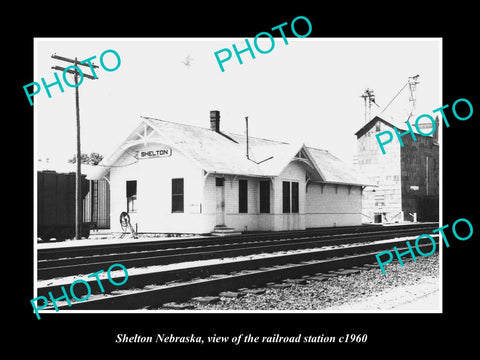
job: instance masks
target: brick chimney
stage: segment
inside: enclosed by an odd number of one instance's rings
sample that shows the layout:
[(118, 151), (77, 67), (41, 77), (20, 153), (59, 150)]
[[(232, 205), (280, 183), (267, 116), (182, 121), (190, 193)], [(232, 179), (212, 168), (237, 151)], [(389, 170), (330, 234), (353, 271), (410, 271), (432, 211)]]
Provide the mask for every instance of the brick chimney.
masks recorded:
[(220, 112), (216, 110), (212, 110), (211, 112), (210, 110), (210, 128), (211, 130), (216, 132), (220, 132)]

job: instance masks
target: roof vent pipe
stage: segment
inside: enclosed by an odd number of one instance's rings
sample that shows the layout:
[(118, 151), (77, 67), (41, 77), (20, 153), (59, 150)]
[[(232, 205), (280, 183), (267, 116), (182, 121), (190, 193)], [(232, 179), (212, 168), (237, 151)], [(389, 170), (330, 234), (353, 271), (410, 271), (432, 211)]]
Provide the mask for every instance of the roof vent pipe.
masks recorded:
[(271, 156), (259, 162), (256, 161), (252, 159), (250, 159), (249, 154), (249, 143), (248, 124), (248, 117), (249, 116), (245, 117), (246, 123), (246, 158), (251, 161), (257, 164), (257, 165), (269, 160), (273, 158), (273, 156)]

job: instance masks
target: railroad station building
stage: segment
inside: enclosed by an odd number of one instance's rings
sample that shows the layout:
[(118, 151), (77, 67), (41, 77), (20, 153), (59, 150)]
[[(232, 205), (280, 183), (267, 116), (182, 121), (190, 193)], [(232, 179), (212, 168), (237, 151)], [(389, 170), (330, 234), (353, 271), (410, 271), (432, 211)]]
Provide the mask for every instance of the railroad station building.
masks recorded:
[[(398, 117), (384, 117), (376, 116), (365, 124), (356, 132), (358, 153), (356, 161), (356, 168), (369, 179), (377, 187), (366, 187), (363, 193), (363, 213), (365, 217), (364, 221), (380, 223), (387, 222), (420, 221), (438, 221), (439, 209), (439, 165), (438, 118), (435, 132), (430, 136), (423, 136), (416, 131), (415, 124), (415, 116), (410, 121), (416, 138), (415, 142), (409, 134), (401, 138), (405, 146), (401, 147), (396, 138), (384, 148), (387, 153), (383, 154), (375, 136), (378, 132), (387, 131), (394, 132), (393, 127), (395, 127), (402, 133), (408, 130), (406, 122), (398, 121)], [(425, 133), (429, 133), (432, 128), (432, 123), (428, 122), (418, 125)]]
[(205, 128), (145, 117), (116, 150), (101, 162), (104, 173), (110, 184), (111, 231), (121, 231), (119, 217), (122, 212), (128, 212), (133, 226), (140, 232), (173, 233), (210, 233), (232, 231), (264, 231), (293, 230), (320, 227), (358, 225), (362, 223), (362, 191), (370, 182), (353, 168), (348, 166), (326, 150), (235, 134), (220, 130), (220, 111), (210, 111), (210, 127)]

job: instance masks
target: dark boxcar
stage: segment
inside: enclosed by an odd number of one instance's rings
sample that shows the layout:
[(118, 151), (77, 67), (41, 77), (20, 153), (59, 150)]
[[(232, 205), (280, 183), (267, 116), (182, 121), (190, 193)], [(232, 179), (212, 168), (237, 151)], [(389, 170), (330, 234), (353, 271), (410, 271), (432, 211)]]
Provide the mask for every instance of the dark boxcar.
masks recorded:
[[(75, 173), (58, 173), (54, 171), (39, 171), (37, 174), (37, 225), (38, 237), (46, 241), (54, 238), (59, 241), (75, 237)], [(89, 182), (85, 179), (85, 175), (82, 175), (81, 188), (82, 186), (82, 201), (89, 190)], [(85, 222), (81, 224), (81, 236), (88, 238), (90, 230), (90, 224)]]

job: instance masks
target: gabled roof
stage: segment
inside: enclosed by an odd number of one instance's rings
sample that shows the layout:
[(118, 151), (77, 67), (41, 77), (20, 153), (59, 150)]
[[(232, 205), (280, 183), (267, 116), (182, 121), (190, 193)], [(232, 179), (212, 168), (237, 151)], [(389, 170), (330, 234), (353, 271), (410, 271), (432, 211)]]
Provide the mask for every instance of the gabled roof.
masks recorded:
[(366, 185), (371, 185), (372, 183), (362, 174), (354, 168), (346, 164), (326, 150), (307, 147), (308, 152), (311, 154), (316, 164), (321, 170), (324, 177), (324, 182), (328, 182), (337, 183), (357, 185), (359, 184)]
[[(148, 117), (142, 117), (142, 122), (110, 157), (99, 164), (108, 172), (108, 167), (114, 165), (122, 155), (129, 147), (143, 143), (156, 142), (169, 146), (189, 158), (201, 168), (209, 173), (239, 175), (257, 177), (274, 177), (279, 175), (291, 161), (300, 161), (306, 165), (310, 179), (316, 181), (333, 182), (368, 186), (369, 182), (356, 174), (354, 170), (350, 171), (347, 165), (332, 155), (328, 151), (306, 147), (302, 144), (291, 144), (283, 142), (252, 137), (249, 137), (249, 159), (246, 155), (246, 136), (222, 131), (221, 133), (206, 128), (176, 123)], [(296, 156), (303, 148), (306, 158), (297, 158)]]
[[(409, 127), (405, 124), (410, 121), (406, 120), (402, 122), (397, 119), (391, 118), (387, 121), (387, 116), (382, 117), (377, 115), (371, 120), (360, 128), (355, 134), (357, 137), (357, 139), (361, 137), (373, 127), (377, 121), (380, 121), (393, 129), (395, 127), (401, 131), (407, 131)], [(421, 135), (416, 129), (415, 125), (410, 122), (412, 129), (415, 134)]]
[(197, 162), (206, 172), (213, 173), (258, 176), (275, 176), (279, 174), (285, 165), (285, 159), (292, 159), (299, 150), (303, 144), (294, 145), (282, 142), (249, 137), (249, 160), (246, 156), (246, 136), (225, 132), (218, 133), (209, 129), (195, 126), (186, 125), (150, 118), (144, 118), (145, 122), (153, 128), (158, 134), (158, 140), (165, 144), (178, 149), (183, 153)]

